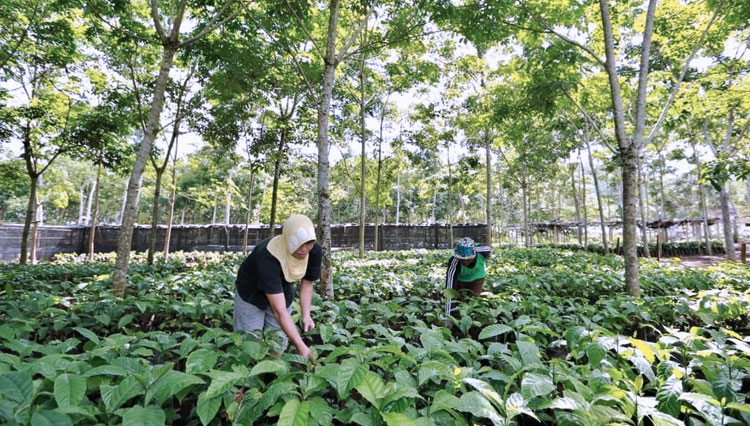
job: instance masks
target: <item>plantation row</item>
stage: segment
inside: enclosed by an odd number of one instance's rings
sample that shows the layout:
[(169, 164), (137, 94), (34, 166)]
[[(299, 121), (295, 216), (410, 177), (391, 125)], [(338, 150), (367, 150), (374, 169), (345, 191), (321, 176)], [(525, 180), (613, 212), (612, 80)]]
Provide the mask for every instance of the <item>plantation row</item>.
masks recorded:
[(618, 257), (549, 249), (502, 249), (490, 260), (486, 296), (459, 301), (452, 329), (445, 328), (443, 277), (447, 252), (421, 251), (371, 253), (363, 261), (348, 253), (336, 253), (335, 300), (314, 300), (313, 315), (318, 327), (306, 336), (318, 357), (314, 366), (292, 353), (273, 359), (265, 339), (230, 332), (234, 279), (241, 255), (183, 254), (170, 263), (151, 266), (136, 261), (131, 268), (131, 283), (125, 299), (111, 297), (111, 259), (102, 255), (101, 262), (81, 265), (60, 257), (56, 264), (23, 267), (8, 264), (0, 269), (0, 418), (0, 423), (72, 425), (114, 424), (137, 425), (185, 424), (302, 425), (354, 424), (364, 425), (603, 425), (701, 425), (750, 424), (750, 270), (735, 263), (696, 271), (644, 262), (642, 269), (643, 299), (624, 296), (621, 261)]

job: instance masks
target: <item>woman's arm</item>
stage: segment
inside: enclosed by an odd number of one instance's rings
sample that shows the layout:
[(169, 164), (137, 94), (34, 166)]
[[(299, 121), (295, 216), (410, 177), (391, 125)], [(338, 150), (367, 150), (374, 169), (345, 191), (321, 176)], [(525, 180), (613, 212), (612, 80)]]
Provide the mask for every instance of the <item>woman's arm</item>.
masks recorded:
[(307, 332), (315, 327), (315, 324), (311, 317), (311, 303), (313, 291), (313, 282), (302, 278), (300, 290), (300, 297), (301, 319), (303, 332)]
[(289, 313), (286, 308), (286, 301), (284, 293), (273, 294), (265, 293), (274, 315), (282, 330), (288, 337), (290, 341), (295, 347), (300, 355), (312, 361), (313, 361), (309, 347), (304, 343)]

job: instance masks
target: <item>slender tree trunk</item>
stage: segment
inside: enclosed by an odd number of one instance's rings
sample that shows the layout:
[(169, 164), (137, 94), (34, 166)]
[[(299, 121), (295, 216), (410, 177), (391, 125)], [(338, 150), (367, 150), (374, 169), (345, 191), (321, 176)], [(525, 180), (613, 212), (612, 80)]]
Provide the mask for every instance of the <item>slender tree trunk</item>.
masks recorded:
[(400, 167), (397, 173), (397, 190), (396, 211), (396, 216), (395, 221), (396, 225), (400, 225), (400, 215), (401, 193), (401, 187), (400, 182), (401, 178)]
[(748, 210), (748, 216), (750, 216), (750, 177), (749, 177), (745, 179), (746, 201), (746, 206)]
[(587, 204), (586, 179), (584, 171), (583, 162), (580, 156), (580, 151), (579, 154), (580, 169), (581, 187), (581, 195), (583, 215), (583, 227), (584, 247), (588, 247), (588, 227)]
[(366, 207), (366, 130), (365, 119), (366, 111), (364, 67), (365, 67), (364, 55), (362, 55), (360, 61), (360, 71), (359, 75), (360, 81), (360, 95), (359, 108), (361, 149), (360, 166), (360, 194), (359, 217), (359, 257), (363, 259), (365, 250), (364, 245), (365, 245)]
[(380, 119), (380, 125), (378, 143), (377, 171), (376, 174), (376, 189), (375, 212), (374, 244), (374, 250), (379, 252), (379, 235), (378, 230), (380, 223), (381, 212), (380, 209), (380, 194), (381, 182), (382, 160), (383, 123), (384, 125), (385, 112), (382, 112)]
[(128, 189), (128, 183), (129, 179), (126, 179), (124, 183), (124, 188), (122, 200), (121, 205), (121, 207), (118, 218), (118, 226), (122, 226), (124, 214), (125, 214), (125, 209), (127, 201)]
[(323, 248), (322, 267), (320, 282), (320, 290), (322, 295), (327, 298), (332, 298), (334, 294), (332, 279), (331, 244), (331, 207), (329, 185), (329, 148), (328, 133), (330, 108), (336, 68), (338, 64), (336, 56), (336, 45), (339, 9), (339, 0), (331, 0), (329, 10), (329, 18), (326, 51), (324, 59), (325, 68), (324, 69), (322, 91), (318, 113), (318, 137), (317, 141), (318, 149), (318, 200), (319, 204), (318, 213), (319, 239)]
[(102, 162), (100, 158), (97, 167), (97, 174), (94, 187), (95, 187), (93, 207), (93, 211), (90, 217), (90, 223), (88, 243), (88, 261), (91, 262), (94, 260), (95, 236), (98, 218), (98, 214), (100, 191), (100, 185), (102, 169)]
[(80, 188), (79, 189), (79, 197), (80, 195), (78, 214), (78, 218), (76, 223), (80, 225), (85, 223), (84, 218), (84, 205), (86, 200), (85, 199), (85, 184), (82, 184)]
[(225, 226), (229, 226), (231, 223), (231, 205), (232, 193), (231, 176), (227, 185), (227, 190), (225, 203), (225, 207), (224, 222)]
[(215, 191), (212, 205), (213, 207), (211, 221), (211, 227), (215, 226), (216, 222), (216, 218), (218, 202), (218, 193), (216, 192)]
[(95, 191), (96, 191), (96, 183), (94, 183), (91, 187), (89, 193), (87, 201), (86, 214), (85, 213), (86, 220), (86, 224), (90, 224), (91, 222), (91, 216), (93, 200)]
[[(116, 261), (113, 274), (113, 290), (115, 295), (119, 297), (124, 296), (127, 280), (128, 268), (132, 242), (132, 236), (136, 218), (140, 192), (142, 183), (143, 172), (152, 149), (155, 138), (159, 128), (160, 116), (163, 106), (169, 74), (177, 48), (176, 42), (164, 46), (164, 48), (159, 74), (156, 82), (147, 125), (144, 133), (144, 137), (138, 152), (128, 185), (127, 198), (118, 245)], [(175, 29), (179, 32), (179, 27)]]
[(492, 218), (493, 211), (492, 206), (492, 160), (491, 155), (492, 141), (490, 137), (489, 130), (485, 130), (485, 151), (486, 173), (486, 244), (491, 247), (492, 243), (492, 227), (493, 223)]
[(664, 167), (664, 163), (665, 159), (663, 157), (660, 152), (660, 158), (662, 162), (661, 166), (659, 170), (659, 179), (660, 201), (660, 205), (659, 218), (660, 222), (665, 220), (665, 198), (664, 185), (663, 181), (665, 172)]
[[(447, 153), (447, 160), (449, 177), (447, 194), (448, 206), (448, 210), (447, 219), (449, 226), (449, 241), (452, 246), (454, 242), (453, 231), (453, 223), (455, 219), (454, 214), (454, 207), (452, 202), (453, 198), (453, 185), (452, 170), (450, 148), (450, 143), (448, 142), (446, 143)], [(433, 206), (433, 216), (435, 216), (435, 212), (436, 198), (437, 191), (436, 190)]]
[(174, 215), (174, 208), (176, 201), (176, 171), (177, 151), (177, 147), (176, 145), (173, 160), (173, 164), (171, 178), (171, 192), (169, 200), (169, 208), (163, 251), (163, 261), (167, 263), (170, 250), (171, 234)]
[(250, 183), (247, 197), (246, 206), (247, 213), (246, 214), (245, 226), (243, 238), (243, 254), (247, 254), (248, 244), (249, 230), (249, 226), (251, 222), (251, 218), (253, 207), (252, 205), (253, 197), (252, 198), (254, 187), (254, 168), (251, 164), (250, 177)]
[(598, 177), (594, 164), (593, 158), (591, 154), (590, 146), (587, 139), (586, 146), (587, 146), (588, 158), (594, 184), (599, 216), (600, 225), (601, 229), (603, 246), (605, 255), (609, 255), (608, 237), (605, 223), (604, 208), (602, 200)]
[(646, 191), (645, 184), (641, 167), (641, 162), (639, 158), (638, 163), (638, 177), (639, 199), (639, 203), (641, 220), (642, 242), (644, 249), (644, 257), (650, 257), (648, 234), (648, 224), (645, 209), (645, 197)]
[(572, 192), (574, 201), (575, 211), (575, 218), (577, 226), (577, 234), (578, 244), (581, 245), (583, 244), (582, 235), (582, 229), (580, 221), (581, 220), (579, 200), (578, 199), (578, 189), (576, 185), (575, 178), (576, 170), (577, 168), (573, 162), (569, 166), (571, 181)]
[(154, 262), (155, 243), (158, 230), (158, 220), (161, 186), (164, 169), (156, 168), (156, 178), (154, 192), (154, 196), (151, 219), (151, 227), (149, 235), (149, 246), (147, 256), (147, 264), (153, 264)]
[(39, 201), (38, 192), (37, 190), (35, 193), (35, 218), (32, 224), (31, 234), (30, 251), (30, 262), (32, 265), (37, 263), (38, 232), (38, 228), (43, 219), (43, 214), (42, 205)]
[(527, 182), (525, 174), (521, 178), (522, 199), (523, 209), (523, 225), (524, 243), (524, 247), (529, 248), (530, 246), (530, 240), (528, 218), (528, 213)]
[(274, 174), (272, 188), (271, 209), (269, 223), (269, 231), (268, 238), (275, 236), (275, 227), (277, 207), (278, 197), (278, 189), (280, 177), (280, 170), (282, 162), (286, 139), (286, 124), (285, 122), (280, 133), (279, 143), (277, 150), (274, 166)]
[(736, 262), (737, 260), (736, 254), (734, 248), (734, 243), (730, 213), (730, 209), (728, 183), (724, 183), (721, 189), (719, 197), (722, 215), (722, 225), (724, 236), (724, 242), (727, 256), (727, 260)]
[(32, 221), (35, 220), (36, 210), (36, 205), (38, 185), (39, 175), (33, 174), (34, 175), (29, 174), (30, 180), (29, 198), (27, 206), (27, 210), (24, 223), (24, 227), (22, 232), (20, 258), (19, 263), (22, 264), (26, 264), (28, 256), (28, 243)]

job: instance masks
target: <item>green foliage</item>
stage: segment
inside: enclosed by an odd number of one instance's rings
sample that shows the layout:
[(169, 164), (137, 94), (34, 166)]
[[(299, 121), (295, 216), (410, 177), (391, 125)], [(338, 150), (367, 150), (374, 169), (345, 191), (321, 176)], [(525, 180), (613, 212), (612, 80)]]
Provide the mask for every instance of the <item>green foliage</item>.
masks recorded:
[(188, 253), (173, 255), (171, 263), (147, 265), (136, 255), (129, 292), (122, 300), (110, 296), (112, 256), (100, 256), (101, 262), (77, 264), (72, 256), (60, 256), (55, 263), (24, 267), (9, 265), (0, 268), (0, 279), (14, 291), (0, 291), (0, 419), (10, 423), (92, 424), (121, 421), (125, 424), (159, 424), (177, 418), (203, 423), (326, 425), (332, 422), (387, 425), (468, 424), (486, 422), (517, 426), (537, 420), (543, 424), (597, 425), (602, 423), (678, 425), (703, 422), (718, 424), (745, 424), (750, 420), (746, 382), (750, 376), (749, 271), (732, 263), (696, 271), (647, 262), (642, 265), (644, 296), (640, 301), (624, 295), (620, 261), (617, 257), (543, 248), (527, 250), (500, 249), (490, 261), (485, 293), (476, 298), (458, 297), (454, 329), (443, 328), (442, 280), (447, 251), (378, 252), (359, 260), (354, 253), (336, 253), (336, 299), (314, 301), (313, 312), (318, 327), (308, 335), (319, 358), (313, 367), (293, 353), (271, 357), (267, 337), (230, 333), (234, 276), (242, 258), (237, 254)]

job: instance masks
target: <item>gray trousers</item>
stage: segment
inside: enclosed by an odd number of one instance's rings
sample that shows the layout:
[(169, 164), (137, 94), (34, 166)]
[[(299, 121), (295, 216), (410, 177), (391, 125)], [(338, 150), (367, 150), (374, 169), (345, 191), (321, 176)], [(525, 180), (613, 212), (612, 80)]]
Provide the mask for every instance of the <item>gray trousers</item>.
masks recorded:
[[(265, 337), (267, 329), (271, 334), (271, 339), (277, 336), (279, 347), (274, 349), (280, 352), (284, 352), (289, 344), (286, 334), (282, 331), (280, 326), (276, 319), (270, 306), (265, 309), (261, 309), (252, 304), (245, 302), (235, 291), (233, 318), (233, 327), (234, 331), (239, 331), (248, 332), (261, 330)], [(287, 306), (287, 310), (291, 315), (291, 305)]]

